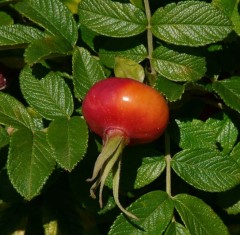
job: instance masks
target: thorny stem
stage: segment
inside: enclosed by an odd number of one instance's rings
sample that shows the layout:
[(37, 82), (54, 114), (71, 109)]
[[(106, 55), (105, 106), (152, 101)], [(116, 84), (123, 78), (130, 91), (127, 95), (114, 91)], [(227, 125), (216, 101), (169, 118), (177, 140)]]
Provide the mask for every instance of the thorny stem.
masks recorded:
[(165, 152), (166, 168), (166, 190), (167, 194), (171, 197), (171, 162), (170, 145), (170, 138), (168, 133), (166, 130), (165, 135)]
[(147, 35), (148, 51), (148, 57), (150, 65), (150, 69), (151, 71), (150, 73), (154, 79), (155, 81), (156, 76), (156, 72), (152, 65), (152, 61), (153, 45), (153, 36), (151, 30), (151, 12), (149, 4), (149, 0), (144, 0), (145, 11), (147, 18), (148, 22), (147, 31)]

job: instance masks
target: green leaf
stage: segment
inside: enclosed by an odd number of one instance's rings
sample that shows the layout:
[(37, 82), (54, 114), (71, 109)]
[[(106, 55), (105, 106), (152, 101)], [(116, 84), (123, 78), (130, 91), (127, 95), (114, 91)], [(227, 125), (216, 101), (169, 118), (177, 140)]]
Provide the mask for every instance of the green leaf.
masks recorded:
[(123, 215), (118, 216), (114, 222), (108, 234), (109, 235), (117, 235), (121, 230), (121, 235), (146, 234), (151, 235), (162, 234), (171, 220), (173, 215), (173, 205), (172, 201), (169, 197), (166, 192), (160, 191), (154, 191), (144, 195), (130, 205), (127, 209), (128, 210), (140, 219), (137, 221), (133, 221), (132, 220), (130, 224)]
[(210, 4), (205, 2), (197, 1), (182, 1), (177, 4), (173, 3), (167, 5), (163, 8), (160, 8), (153, 14), (151, 22), (152, 27), (152, 31), (155, 36), (164, 41), (178, 45), (195, 46), (200, 46), (216, 42), (222, 40), (231, 32), (232, 28), (231, 22), (225, 14), (221, 11)]
[(68, 43), (73, 46), (76, 43), (78, 35), (77, 34), (77, 26), (75, 21), (71, 13), (64, 4), (57, 0), (24, 0), (26, 1), (19, 2), (14, 5), (14, 8), (27, 18), (41, 26), (48, 31), (52, 36), (58, 36), (66, 41), (64, 43)]
[(240, 201), (237, 202), (233, 205), (229, 207), (226, 209), (227, 213), (231, 215), (235, 215), (240, 214)]
[(163, 46), (160, 46), (154, 50), (152, 62), (154, 67), (158, 73), (167, 78), (174, 81), (195, 81), (201, 79), (204, 74), (205, 74), (206, 70), (206, 66), (205, 59), (202, 57), (175, 51)]
[(189, 148), (218, 148), (224, 153), (228, 154), (232, 149), (237, 139), (238, 135), (238, 130), (235, 125), (227, 115), (223, 115), (223, 117), (218, 114), (215, 118), (210, 118), (205, 122), (200, 120), (194, 119), (190, 121), (183, 121), (175, 120), (179, 128), (180, 147), (184, 149)]
[(161, 157), (147, 157), (143, 158), (142, 165), (138, 168), (136, 177), (134, 185), (134, 188), (137, 189), (145, 186), (149, 184), (158, 178), (164, 170), (166, 165), (164, 157), (163, 156)]
[(233, 24), (233, 28), (235, 32), (236, 32), (239, 37), (240, 35), (240, 21), (239, 6), (239, 0), (237, 0), (236, 2), (235, 0), (235, 5), (231, 16), (231, 20)]
[(229, 233), (227, 229), (227, 228), (222, 221), (214, 211), (206, 204), (200, 199), (196, 197), (185, 194), (179, 194), (173, 198), (175, 207), (185, 225), (190, 232), (190, 234), (207, 235), (219, 234), (224, 235), (228, 235)]
[(231, 188), (240, 183), (240, 168), (233, 159), (229, 157), (218, 151), (209, 148), (201, 148), (197, 149), (188, 149), (178, 152), (173, 158), (171, 164), (174, 171), (183, 179), (188, 183), (197, 188), (205, 191), (214, 192), (218, 192), (225, 191)]
[(188, 229), (186, 228), (181, 224), (177, 222), (172, 222), (168, 227), (165, 233), (163, 234), (166, 235), (190, 235), (190, 233)]
[(138, 189), (143, 187), (151, 183), (159, 177), (165, 169), (166, 165), (165, 159), (163, 155), (159, 152), (149, 148), (143, 147), (138, 147), (130, 148), (125, 150), (123, 154), (121, 177), (121, 183), (120, 187), (126, 191), (134, 189)]
[(115, 60), (115, 62), (114, 73), (116, 77), (125, 78), (130, 78), (143, 82), (145, 75), (145, 74), (144, 70), (142, 66), (136, 62), (132, 60), (120, 57), (116, 57)]
[(32, 75), (32, 71), (29, 67), (25, 67), (22, 71), (20, 77), (20, 82), (21, 90), (24, 96), (27, 101), (35, 110), (39, 112), (40, 115), (47, 119), (54, 119), (58, 117), (70, 117), (73, 111), (73, 100), (70, 89), (68, 87), (61, 76), (57, 73), (50, 73), (40, 80), (38, 80)]
[(33, 120), (35, 129), (37, 130), (41, 130), (44, 129), (44, 125), (43, 118), (41, 116), (36, 110), (29, 106), (28, 108), (27, 106), (27, 110)]
[(171, 102), (177, 101), (177, 100), (181, 99), (182, 96), (184, 92), (185, 88), (185, 86), (179, 83), (174, 82), (162, 76), (158, 76), (158, 77), (156, 81), (155, 89), (156, 89), (161, 93), (166, 96), (167, 99)]
[(38, 195), (43, 186), (48, 178), (52, 172), (54, 168), (55, 162), (52, 157), (52, 153), (50, 147), (47, 142), (46, 133), (39, 131), (35, 131), (34, 134), (29, 130), (25, 129), (21, 129), (13, 133), (10, 143), (8, 160), (7, 165), (8, 174), (11, 181), (15, 189), (25, 198), (29, 200)]
[(32, 129), (34, 125), (32, 119), (28, 113), (25, 107), (17, 100), (13, 97), (7, 94), (1, 92), (0, 95), (0, 122), (1, 124), (15, 128), (27, 128)]
[(240, 169), (240, 142), (237, 142), (239, 143), (235, 146), (230, 154), (230, 155), (238, 164)]
[[(129, 48), (119, 48), (119, 46), (117, 52), (115, 47), (116, 43), (116, 39), (113, 40), (115, 41), (113, 47), (114, 48), (104, 49), (101, 48), (99, 51), (99, 55), (101, 62), (102, 63), (108, 67), (110, 68), (114, 68), (115, 60), (116, 57), (120, 57), (132, 60), (138, 63), (142, 62), (143, 60), (147, 58), (147, 51), (146, 47), (142, 44), (138, 45), (133, 45)], [(129, 46), (129, 42), (125, 41), (119, 41), (119, 44), (122, 44), (125, 46), (127, 42)], [(112, 42), (108, 42), (109, 44)]]
[(145, 9), (143, 3), (143, 1), (141, 0), (130, 0), (131, 3), (137, 7), (143, 10), (144, 12)]
[(1, 148), (5, 146), (9, 143), (9, 136), (5, 128), (4, 128), (0, 126), (0, 148)]
[(113, 37), (128, 37), (139, 34), (145, 31), (147, 26), (147, 20), (145, 15), (143, 11), (131, 4), (123, 4), (118, 2), (114, 2), (109, 0), (82, 0), (79, 6), (79, 13), (80, 23), (84, 25), (94, 31), (100, 34)]
[(72, 48), (61, 38), (57, 36), (49, 36), (36, 40), (29, 45), (26, 49), (24, 55), (25, 60), (28, 64), (32, 65), (42, 60), (54, 55), (54, 56), (67, 55), (71, 52)]
[(34, 41), (43, 37), (44, 37), (44, 33), (37, 29), (29, 26), (20, 25), (14, 24), (15, 25), (5, 26), (1, 26), (0, 29), (0, 46), (6, 46), (21, 45), (33, 42)]
[(214, 130), (214, 127), (217, 134), (217, 138), (216, 139), (218, 147), (222, 150), (223, 153), (228, 154), (233, 148), (237, 140), (238, 136), (238, 129), (235, 123), (234, 123), (225, 113), (223, 117), (220, 117), (220, 115), (218, 115), (214, 118), (209, 118), (206, 123), (206, 124), (210, 126), (210, 124)]
[(83, 99), (86, 94), (91, 87), (98, 81), (106, 77), (103, 70), (101, 66), (97, 60), (91, 56), (89, 52), (86, 49), (82, 48), (76, 48), (73, 55), (73, 77), (75, 96), (78, 98)]
[(228, 79), (223, 80), (213, 83), (213, 88), (218, 95), (222, 98), (226, 105), (227, 105), (231, 108), (236, 110), (236, 111), (240, 112), (240, 85), (239, 87), (240, 78), (239, 76), (235, 76)]
[(239, 0), (230, 0), (232, 1), (226, 0), (213, 0), (212, 2), (214, 6), (215, 6), (221, 9), (231, 20), (233, 24), (233, 28), (235, 32), (239, 35), (240, 35), (240, 17), (238, 8), (239, 4)]
[(6, 12), (0, 11), (0, 26), (5, 25), (10, 25), (14, 23), (14, 21), (12, 17), (8, 14)]
[(55, 119), (50, 125), (47, 132), (48, 141), (51, 146), (53, 150), (53, 155), (60, 166), (68, 171), (72, 171), (76, 165), (84, 156), (86, 152), (88, 139), (88, 129), (86, 123), (82, 118), (75, 116), (68, 120), (63, 118), (59, 119)]
[(73, 14), (76, 14), (78, 11), (78, 4), (79, 4), (81, 0), (59, 0), (62, 2), (66, 5)]

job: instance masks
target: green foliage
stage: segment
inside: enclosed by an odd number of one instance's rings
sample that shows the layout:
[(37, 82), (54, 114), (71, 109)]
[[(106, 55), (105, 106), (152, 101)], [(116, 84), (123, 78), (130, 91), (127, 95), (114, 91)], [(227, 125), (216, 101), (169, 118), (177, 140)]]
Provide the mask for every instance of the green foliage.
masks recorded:
[(179, 152), (173, 157), (172, 162), (172, 167), (175, 172), (187, 182), (195, 187), (205, 191), (215, 192), (219, 192), (228, 190), (236, 185), (240, 183), (240, 171), (239, 167), (234, 160), (225, 155), (220, 152), (206, 148), (198, 148), (196, 149), (187, 149)]
[(147, 24), (147, 20), (145, 14), (138, 8), (131, 4), (122, 4), (117, 2), (113, 2), (109, 0), (96, 0), (90, 1), (86, 0), (82, 0), (79, 6), (80, 23), (100, 34), (112, 37), (128, 37), (142, 33), (146, 28)]
[(17, 191), (25, 198), (29, 200), (37, 195), (52, 172), (54, 168), (55, 162), (52, 156), (52, 152), (46, 138), (46, 133), (41, 131), (37, 131), (33, 133), (29, 130), (25, 129), (21, 129), (13, 133), (10, 143), (9, 150), (9, 156), (7, 164), (7, 168), (10, 180)]
[(42, 116), (47, 119), (54, 119), (58, 117), (70, 117), (73, 111), (73, 100), (71, 92), (66, 84), (60, 74), (54, 73), (50, 73), (47, 75), (40, 81), (33, 77), (32, 73), (30, 68), (26, 68), (21, 71), (20, 80), (21, 90), (26, 100), (29, 104), (32, 107)]
[(49, 1), (45, 0), (30, 0), (26, 1), (20, 2), (14, 5), (14, 8), (21, 14), (45, 29), (50, 35), (54, 36), (58, 36), (63, 39), (64, 39), (65, 43), (68, 43), (73, 46), (76, 42), (77, 38), (77, 28), (76, 23), (73, 18), (71, 14), (65, 6), (56, 0)]
[(75, 48), (72, 61), (73, 67), (73, 79), (75, 92), (75, 96), (80, 99), (83, 99), (85, 95), (92, 85), (105, 77), (104, 71), (98, 61), (93, 57), (90, 54), (86, 49), (82, 48)]
[(199, 46), (204, 45), (218, 41), (223, 39), (232, 31), (231, 22), (227, 16), (217, 9), (210, 4), (204, 2), (196, 1), (184, 1), (177, 4), (174, 3), (166, 5), (164, 8), (159, 8), (153, 15), (151, 21), (153, 34), (160, 39), (164, 40), (164, 41), (178, 45), (195, 46)]
[[(0, 235), (25, 233), (43, 235), (72, 234), (111, 235), (148, 234), (181, 235), (228, 234), (235, 235), (240, 233), (239, 217), (240, 213), (240, 139), (239, 133), (240, 93), (240, 72), (239, 68), (240, 54), (240, 25), (239, 0), (183, 1), (168, 0), (164, 1), (134, 0), (0, 0)], [(155, 142), (140, 146), (127, 146), (122, 155), (122, 166), (119, 195), (121, 203), (140, 220), (133, 220), (120, 213), (111, 195), (112, 177), (107, 178), (103, 192), (103, 208), (99, 208), (98, 202), (89, 197), (90, 184), (85, 180), (91, 176), (94, 163), (103, 145), (101, 139), (89, 130), (81, 112), (82, 101), (90, 88), (98, 81), (110, 76), (131, 77), (151, 86), (164, 95), (169, 105), (170, 113), (169, 125), (165, 133)], [(6, 78), (7, 86), (2, 86)]]
[(11, 16), (4, 12), (0, 12), (0, 25), (9, 25), (13, 24), (13, 20)]
[(195, 197), (185, 194), (180, 194), (174, 197), (174, 204), (176, 209), (188, 230), (190, 231), (190, 234), (217, 234), (220, 230), (222, 235), (227, 234), (225, 235), (229, 234), (227, 229), (225, 225), (223, 224), (221, 220), (215, 213), (212, 209), (201, 200)]
[(13, 97), (9, 95), (4, 93), (0, 93), (0, 123), (9, 127), (16, 128), (16, 129), (21, 128), (27, 128), (32, 129), (34, 125), (31, 117), (24, 106), (17, 100)]
[(162, 46), (159, 47), (154, 50), (153, 55), (153, 65), (157, 72), (170, 80), (175, 81), (194, 81), (198, 80), (204, 75), (206, 71), (204, 58), (202, 57), (192, 55), (184, 53), (179, 53), (176, 51), (174, 51)]
[(234, 109), (240, 112), (240, 97), (239, 95), (240, 89), (238, 85), (240, 77), (239, 76), (237, 77), (230, 77), (228, 80), (218, 81), (214, 83), (213, 84), (213, 88), (220, 97), (224, 100), (225, 104)]
[(124, 78), (125, 77), (130, 78), (143, 82), (145, 75), (145, 73), (143, 67), (136, 62), (125, 58), (117, 57), (116, 56), (115, 61), (114, 73), (116, 77)]
[(37, 29), (29, 26), (14, 24), (15, 25), (5, 26), (1, 26), (0, 29), (0, 40), (1, 46), (14, 46), (12, 45), (20, 46), (20, 47), (24, 45), (22, 44), (27, 44), (44, 37), (44, 33)]
[[(121, 231), (121, 234), (132, 234), (136, 233), (138, 234), (142, 234), (146, 233), (150, 235), (157, 234), (162, 234), (165, 229), (170, 221), (172, 217), (173, 213), (173, 202), (165, 192), (161, 191), (153, 191), (143, 196), (137, 200), (127, 209), (131, 212), (135, 214), (139, 219), (139, 221), (132, 223), (128, 222), (123, 215), (118, 216), (111, 228), (109, 233), (110, 235), (119, 234), (119, 231)], [(152, 226), (153, 223), (156, 226)], [(158, 222), (161, 221), (161, 223)]]
[(87, 126), (83, 119), (75, 116), (68, 120), (66, 119), (55, 119), (50, 125), (48, 129), (47, 135), (49, 143), (51, 146), (53, 151), (53, 155), (60, 166), (69, 171), (71, 171), (76, 165), (83, 157), (86, 152), (88, 136)]

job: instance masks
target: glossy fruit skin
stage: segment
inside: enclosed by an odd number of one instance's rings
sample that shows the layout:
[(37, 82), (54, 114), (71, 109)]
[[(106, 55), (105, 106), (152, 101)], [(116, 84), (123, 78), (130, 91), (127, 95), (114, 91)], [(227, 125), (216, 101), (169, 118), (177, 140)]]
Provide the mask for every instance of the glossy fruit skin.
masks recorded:
[(82, 108), (83, 115), (91, 130), (103, 138), (103, 141), (108, 133), (117, 130), (122, 131), (123, 135), (129, 140), (129, 144), (139, 144), (151, 142), (156, 139), (164, 132), (169, 120), (169, 110), (166, 102), (163, 96), (158, 92), (149, 86), (135, 80), (127, 78), (107, 78), (96, 83), (89, 91), (86, 95), (83, 101)]

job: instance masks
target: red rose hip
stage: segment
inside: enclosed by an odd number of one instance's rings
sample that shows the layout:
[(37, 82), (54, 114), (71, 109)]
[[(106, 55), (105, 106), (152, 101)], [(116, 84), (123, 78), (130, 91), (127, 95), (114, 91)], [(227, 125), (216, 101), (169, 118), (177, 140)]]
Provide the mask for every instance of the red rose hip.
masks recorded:
[(94, 191), (100, 185), (99, 198), (100, 206), (102, 206), (102, 192), (105, 181), (111, 169), (113, 168), (113, 195), (116, 203), (121, 210), (127, 215), (133, 218), (137, 218), (122, 207), (118, 198), (119, 183), (120, 177), (121, 155), (123, 148), (129, 144), (141, 144), (150, 142), (158, 138), (164, 131), (168, 123), (169, 115), (169, 110), (166, 102), (162, 95), (151, 87), (132, 79), (126, 78), (107, 78), (96, 83), (88, 92), (83, 100), (82, 109), (83, 115), (91, 130), (103, 138), (103, 149), (95, 164), (92, 177), (88, 181), (96, 180), (90, 191), (92, 197), (95, 197)]

